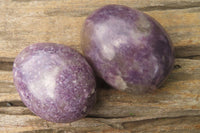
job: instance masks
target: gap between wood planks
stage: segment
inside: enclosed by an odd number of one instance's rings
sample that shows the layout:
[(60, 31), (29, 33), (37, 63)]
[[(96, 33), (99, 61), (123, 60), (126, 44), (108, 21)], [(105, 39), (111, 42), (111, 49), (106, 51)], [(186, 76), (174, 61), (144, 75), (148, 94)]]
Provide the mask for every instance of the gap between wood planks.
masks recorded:
[[(59, 43), (74, 47), (77, 47), (77, 50), (80, 49), (78, 45), (80, 44), (80, 30), (84, 21), (86, 16), (96, 9), (104, 5), (109, 4), (121, 4), (129, 6), (136, 9), (147, 10), (146, 13), (153, 17), (159, 22), (161, 23), (168, 33), (173, 43), (177, 50), (176, 57), (180, 57), (195, 56), (199, 54), (198, 51), (200, 43), (199, 36), (200, 32), (199, 28), (200, 18), (199, 20), (200, 10), (200, 0), (147, 0), (149, 1), (143, 0), (111, 0), (107, 1), (97, 0), (85, 0), (85, 2), (81, 2), (77, 0), (52, 0), (48, 1), (40, 0), (35, 0), (31, 2), (26, 1), (22, 0), (14, 1), (9, 0), (7, 1), (2, 1), (0, 5), (1, 5), (2, 12), (0, 12), (1, 19), (0, 24), (0, 57), (14, 58), (21, 50), (27, 46), (32, 43), (39, 42), (52, 42)], [(190, 49), (191, 51), (182, 53), (184, 47), (188, 49), (186, 51)], [(158, 8), (163, 8), (160, 10), (155, 10)], [(191, 46), (191, 49), (188, 47)], [(178, 10), (174, 9), (177, 8)]]
[[(99, 93), (99, 101), (92, 112), (86, 118), (70, 124), (56, 124), (42, 120), (29, 111), (20, 100), (14, 87), (12, 81), (6, 79), (11, 79), (11, 71), (14, 58), (0, 57), (0, 72), (2, 75), (0, 82), (0, 132), (2, 131), (7, 133), (20, 132), (27, 133), (31, 132), (40, 133), (49, 133), (54, 132), (58, 133), (68, 131), (74, 132), (101, 131), (109, 133), (112, 132), (138, 132), (186, 132), (199, 133), (200, 125), (200, 112), (199, 99), (200, 75), (199, 71), (200, 61), (200, 47), (199, 40), (192, 42), (192, 36), (194, 35), (198, 36), (198, 34), (190, 34), (192, 24), (184, 23), (193, 19), (190, 17), (183, 17), (184, 15), (176, 16), (173, 20), (180, 19), (180, 16), (184, 20), (183, 24), (175, 25), (168, 29), (169, 31), (173, 31), (171, 35), (174, 39), (176, 43), (180, 41), (179, 46), (175, 46), (175, 56), (178, 61), (175, 65), (173, 73), (170, 76), (168, 80), (158, 92), (160, 94), (148, 95), (145, 98), (141, 97), (132, 97), (120, 92), (111, 89), (103, 90)], [(139, 0), (137, 5), (137, 0), (118, 0), (119, 4), (124, 4), (145, 11), (153, 11), (160, 10), (164, 12), (175, 10), (180, 11), (184, 14), (184, 12), (191, 8), (193, 9), (187, 11), (199, 13), (200, 1), (190, 0), (167, 0), (152, 0), (139, 2)], [(74, 17), (77, 16), (84, 16), (93, 11), (93, 9), (103, 5), (105, 3), (98, 0), (85, 2), (78, 4), (77, 0), (66, 0), (74, 6), (73, 10), (66, 11)], [(7, 5), (11, 5), (14, 3), (20, 3), (25, 4), (25, 7), (30, 7), (26, 5), (36, 2), (38, 2), (36, 9), (44, 3), (48, 5), (52, 1), (57, 2), (57, 0), (49, 0), (48, 2), (44, 0), (32, 0), (28, 1), (24, 0), (10, 0)], [(185, 37), (191, 39), (191, 45), (187, 39), (185, 43), (190, 45), (180, 46), (182, 38)], [(29, 14), (23, 11), (10, 16), (10, 19), (19, 13), (18, 17)], [(48, 15), (57, 15), (55, 10), (49, 10), (45, 13), (51, 13)], [(61, 12), (66, 8), (59, 8), (58, 13), (65, 16), (65, 12)], [(182, 31), (176, 27), (180, 25), (186, 27), (186, 30)], [(16, 30), (14, 33), (22, 37), (24, 37), (23, 31), (18, 34), (16, 26)], [(198, 30), (199, 21), (195, 21), (194, 26), (198, 29), (193, 32)], [(89, 2), (94, 4), (86, 10), (86, 6)], [(4, 42), (9, 42), (13, 37), (8, 36), (8, 39)], [(9, 35), (13, 29), (11, 28), (6, 35)], [(25, 41), (17, 43), (25, 44), (29, 44)], [(15, 23), (11, 23), (8, 27), (12, 27)], [(10, 8), (15, 11), (15, 6)], [(117, 0), (110, 0), (111, 3)], [(165, 19), (160, 22), (164, 22), (168, 19)], [(155, 12), (155, 16), (160, 13)], [(167, 28), (171, 26), (163, 25)], [(76, 36), (72, 38), (76, 41)], [(7, 45), (2, 42), (3, 46)], [(79, 30), (71, 30), (75, 32)], [(72, 46), (76, 48), (80, 46)], [(7, 44), (12, 44), (12, 41)], [(82, 10), (86, 12), (81, 13)], [(7, 54), (6, 51), (3, 56)], [(26, 45), (20, 47), (22, 48)]]
[[(180, 114), (178, 115), (200, 114), (200, 109), (198, 105), (200, 95), (199, 97), (200, 77), (200, 60), (182, 59), (176, 59), (175, 66), (173, 71), (170, 75), (168, 79), (161, 88), (156, 91), (152, 94), (150, 94), (143, 96), (135, 96), (129, 95), (125, 93), (117, 91), (113, 89), (108, 89), (111, 87), (105, 86), (98, 86), (97, 89), (98, 93), (97, 100), (98, 101), (94, 109), (90, 114), (91, 117), (118, 117), (120, 118), (130, 116), (147, 116), (150, 112), (152, 116), (153, 115), (158, 115), (160, 112), (160, 115), (174, 115)], [(20, 99), (12, 82), (12, 72), (10, 71), (4, 73), (4, 71), (0, 71), (0, 76), (1, 80), (0, 85), (0, 112), (4, 114), (8, 114), (13, 115), (19, 114), (23, 115), (24, 111), (27, 113), (24, 109), (24, 106)], [(13, 108), (17, 109), (19, 111), (17, 114)], [(7, 75), (8, 78), (3, 78)], [(134, 114), (131, 114), (133, 110)]]
[[(196, 44), (198, 45), (191, 45), (187, 46), (175, 47), (175, 56), (176, 58), (180, 58), (191, 59), (200, 60), (200, 44)], [(12, 71), (12, 67), (14, 59), (15, 58), (12, 58), (0, 57), (0, 70), (8, 71)], [(80, 49), (79, 47), (78, 49)]]
[[(178, 1), (180, 2), (172, 1), (164, 1), (160, 0), (157, 2), (153, 0), (148, 0), (150, 1), (145, 3), (152, 3), (150, 4), (146, 4), (140, 7), (138, 7), (139, 10), (148, 11), (158, 10), (162, 10), (179, 9), (186, 9), (191, 8), (200, 7), (200, 1), (188, 0), (182, 1), (184, 0)], [(138, 3), (138, 5), (142, 3), (143, 2), (138, 2), (135, 0), (128, 1), (126, 0), (122, 0), (124, 1), (119, 0), (119, 1), (115, 3), (117, 4), (121, 4), (125, 3), (123, 4), (129, 3), (131, 2), (135, 4), (136, 3)], [(43, 2), (47, 0), (27, 0), (29, 1), (25, 0), (12, 0), (12, 2), (23, 2), (28, 3), (36, 1), (39, 2)], [(57, 0), (48, 0), (51, 1), (59, 1)], [(108, 2), (108, 4), (110, 4), (113, 2)], [(83, 2), (82, 4), (84, 4)], [(174, 3), (175, 2), (177, 3)]]
[[(57, 124), (45, 121), (36, 116), (27, 109), (20, 100), (19, 96), (18, 96), (13, 84), (9, 78), (6, 82), (2, 81), (0, 84), (0, 128), (0, 132), (4, 127), (4, 131), (15, 132), (45, 132), (47, 133), (54, 132), (58, 133), (64, 131), (72, 131), (76, 132), (83, 131), (87, 132), (90, 131), (103, 131), (108, 130), (108, 132), (141, 132), (154, 132), (162, 130), (162, 131), (175, 132), (190, 131), (194, 133), (199, 131), (200, 123), (199, 124), (200, 116), (199, 97), (200, 77), (199, 68), (200, 70), (200, 60), (184, 59), (176, 59), (174, 70), (169, 77), (167, 82), (163, 85), (162, 89), (158, 89), (157, 94), (145, 95), (145, 98), (141, 96), (131, 96), (125, 93), (117, 91), (113, 89), (103, 89), (98, 92), (98, 102), (94, 108), (87, 117), (78, 121), (68, 124)], [(7, 74), (11, 75), (11, 71), (7, 71), (6, 73), (2, 73), (1, 77)], [(9, 59), (3, 59), (7, 61)]]

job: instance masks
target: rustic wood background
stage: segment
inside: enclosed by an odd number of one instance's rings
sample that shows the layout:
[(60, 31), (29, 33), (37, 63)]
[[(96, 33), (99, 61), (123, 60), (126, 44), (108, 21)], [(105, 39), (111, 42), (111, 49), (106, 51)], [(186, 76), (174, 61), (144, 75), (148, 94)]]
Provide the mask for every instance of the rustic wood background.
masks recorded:
[[(0, 0), (0, 133), (13, 133), (17, 132), (30, 133), (61, 133), (74, 132), (121, 133), (127, 133), (132, 132), (137, 133), (150, 132), (155, 133), (159, 132), (164, 133), (200, 133), (200, 0)], [(87, 117), (76, 122), (65, 124), (58, 124), (45, 121), (36, 116), (27, 109), (21, 101), (14, 87), (12, 77), (12, 64), (15, 57), (20, 51), (30, 44), (38, 42), (54, 42), (68, 45), (80, 51), (80, 31), (85, 18), (89, 14), (94, 10), (106, 4), (120, 4), (129, 6), (143, 11), (156, 19), (162, 24), (169, 34), (175, 47), (176, 61), (173, 72), (163, 86), (154, 93), (145, 95), (135, 96), (120, 92), (106, 86), (102, 86), (98, 87), (98, 101), (95, 107)]]

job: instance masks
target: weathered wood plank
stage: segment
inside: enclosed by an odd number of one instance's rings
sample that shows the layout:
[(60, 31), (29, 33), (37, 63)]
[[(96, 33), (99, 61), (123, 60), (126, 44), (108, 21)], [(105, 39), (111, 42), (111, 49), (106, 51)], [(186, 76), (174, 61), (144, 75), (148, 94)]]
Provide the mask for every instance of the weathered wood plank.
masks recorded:
[(0, 70), (0, 82), (12, 82), (13, 81), (12, 72), (13, 71), (8, 71)]
[(12, 79), (6, 77), (5, 75), (12, 75), (12, 73), (8, 71), (0, 72), (0, 131), (14, 132), (21, 132), (25, 131), (38, 132), (43, 132), (47, 133), (54, 132), (58, 133), (66, 131), (77, 132), (127, 132), (195, 132), (199, 132), (200, 118), (200, 77), (200, 60), (180, 59), (176, 59), (175, 68), (163, 86), (154, 93), (143, 95), (132, 95), (115, 90), (107, 87), (105, 88), (98, 88), (98, 97), (97, 104), (87, 117), (78, 121), (68, 124), (56, 124), (42, 120), (29, 111), (22, 103), (12, 83)]
[(86, 16), (96, 9), (107, 4), (120, 4), (129, 6), (143, 11), (153, 17), (161, 23), (169, 34), (175, 47), (175, 51), (176, 57), (196, 59), (200, 59), (200, 7), (200, 0), (121, 0), (47, 0), (0, 0), (0, 132), (5, 133), (21, 132), (26, 133), (37, 133), (88, 132), (109, 133), (152, 132), (188, 133), (189, 132), (196, 133), (200, 132), (200, 69), (200, 60), (180, 59), (176, 59), (175, 69), (163, 86), (154, 93), (145, 95), (130, 95), (101, 85), (98, 89), (98, 100), (96, 105), (87, 117), (76, 122), (65, 124), (57, 124), (45, 121), (36, 116), (24, 106), (19, 97), (13, 84), (12, 73), (12, 64), (16, 56), (20, 51), (31, 43), (42, 42), (50, 42), (61, 43), (72, 47), (80, 51), (80, 30)]
[(178, 57), (187, 58), (200, 59), (199, 56), (200, 58), (200, 44), (196, 44), (198, 45), (184, 46), (179, 46), (175, 47), (175, 56)]
[[(67, 132), (77, 133), (78, 132), (85, 132), (112, 133), (110, 132), (117, 133), (129, 133), (133, 132), (142, 133), (147, 132), (176, 133), (182, 132), (185, 133), (191, 132), (192, 133), (199, 133), (199, 125), (200, 117), (198, 116), (194, 116), (190, 117), (186, 116), (178, 117), (166, 118), (164, 117), (160, 118), (156, 118), (146, 119), (130, 117), (124, 118), (115, 119), (93, 118), (87, 118), (68, 124), (63, 124), (53, 123), (42, 120), (35, 116), (27, 116), (29, 115), (21, 116), (16, 116), (0, 115), (5, 121), (10, 117), (11, 118), (16, 120), (18, 121), (14, 121), (11, 123), (6, 123), (10, 125), (5, 126), (4, 124), (4, 130), (0, 130), (1, 131), (7, 131), (7, 133), (19, 132), (23, 132), (26, 127), (26, 132), (23, 133), (32, 132), (43, 133), (43, 132), (47, 133), (51, 133), (53, 132), (58, 133), (66, 131)], [(0, 119), (0, 124), (1, 126), (2, 122)]]
[[(0, 26), (0, 60), (5, 57), (13, 59), (21, 50), (30, 44), (38, 42), (50, 42), (61, 43), (72, 47), (80, 51), (80, 34), (81, 28), (85, 18), (89, 14), (94, 10), (104, 5), (109, 4), (121, 4), (130, 6), (130, 7), (139, 9), (145, 12), (153, 17), (161, 23), (166, 29), (172, 39), (173, 43), (176, 47), (177, 53), (177, 57), (182, 57), (200, 55), (199, 51), (200, 47), (200, 37), (199, 39), (200, 31), (200, 0), (147, 0), (149, 1), (143, 0), (111, 0), (107, 1), (97, 0), (89, 1), (91, 0), (86, 0), (82, 1), (78, 0), (52, 0), (48, 1), (42, 0), (32, 0), (28, 1), (24, 0), (1, 0), (0, 7), (0, 19), (1, 17)], [(184, 48), (190, 49), (190, 53)]]

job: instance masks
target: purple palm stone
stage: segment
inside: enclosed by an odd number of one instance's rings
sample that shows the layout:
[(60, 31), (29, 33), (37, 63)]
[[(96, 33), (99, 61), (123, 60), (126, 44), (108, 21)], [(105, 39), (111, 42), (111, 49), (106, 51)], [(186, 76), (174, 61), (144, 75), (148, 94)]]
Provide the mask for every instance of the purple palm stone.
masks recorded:
[(128, 7), (119, 5), (108, 5), (99, 9), (90, 15), (86, 20), (83, 26), (82, 35), (82, 48), (84, 53), (86, 57), (100, 77), (102, 78), (109, 84), (115, 88), (124, 91), (135, 93), (137, 94), (151, 91), (159, 87), (166, 78), (171, 71), (173, 67), (174, 60), (173, 47), (169, 38), (167, 34), (159, 23), (149, 16), (137, 10), (134, 10)]
[(79, 53), (72, 49), (64, 45), (51, 43), (40, 43), (31, 45), (26, 48), (16, 57), (13, 68), (14, 83), (21, 98), (25, 105), (34, 113), (44, 119), (54, 122), (71, 122), (79, 119), (87, 115), (88, 111), (92, 108), (95, 103), (96, 99), (96, 92), (95, 88), (96, 84), (92, 69), (83, 57)]

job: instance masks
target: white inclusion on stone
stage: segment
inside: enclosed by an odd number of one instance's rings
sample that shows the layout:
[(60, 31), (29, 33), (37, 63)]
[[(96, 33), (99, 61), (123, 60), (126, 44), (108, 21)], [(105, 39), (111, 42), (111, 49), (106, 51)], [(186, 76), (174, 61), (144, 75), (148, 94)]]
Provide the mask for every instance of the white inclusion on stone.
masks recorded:
[(30, 46), (29, 49), (32, 50), (33, 48), (33, 46)]
[(111, 60), (114, 58), (115, 54), (115, 52), (112, 46), (107, 45), (103, 45), (101, 49), (102, 54), (106, 59)]
[(94, 87), (91, 92), (91, 94), (94, 94), (95, 91)]
[[(37, 79), (34, 79), (30, 82), (28, 82), (28, 87), (32, 94), (39, 99), (42, 99), (43, 97), (42, 93), (43, 94), (46, 94), (51, 98), (53, 99), (54, 97), (54, 93), (56, 85), (56, 75), (58, 74), (59, 70), (59, 68), (57, 67), (55, 68), (50, 71), (43, 72)], [(44, 91), (41, 93), (39, 92)]]
[[(141, 45), (141, 42), (145, 40), (142, 40), (143, 37), (146, 37), (150, 35), (151, 31), (151, 24), (148, 19), (147, 19), (145, 15), (141, 14), (140, 14), (138, 19), (135, 23), (135, 26), (138, 27), (134, 30), (130, 30), (130, 33), (133, 38), (133, 40), (135, 43), (133, 44), (137, 45)], [(143, 30), (145, 31), (140, 31), (140, 29)], [(144, 45), (144, 41), (142, 44)]]
[(15, 71), (14, 75), (16, 78), (17, 74), (17, 71)]
[[(126, 23), (122, 20), (121, 20), (114, 18), (111, 17), (111, 18), (103, 23), (96, 24), (95, 27), (95, 31), (97, 31), (94, 36), (98, 38), (95, 38), (100, 45), (99, 45), (101, 52), (101, 53), (105, 59), (112, 60), (115, 56), (115, 48), (119, 48), (121, 44), (127, 43), (128, 37), (124, 35), (118, 33), (122, 30), (121, 29), (126, 32)], [(120, 27), (113, 27), (115, 26), (119, 26), (120, 24)]]
[(25, 74), (25, 72), (31, 72), (29, 71), (33, 68), (31, 66), (34, 64), (35, 60), (34, 58), (36, 57), (32, 57), (32, 58), (28, 60), (23, 64), (22, 69), (23, 70), (22, 73)]
[(159, 64), (157, 58), (152, 54), (149, 58), (149, 64), (153, 64), (153, 69), (151, 73), (153, 74), (150, 76), (154, 77), (155, 77), (155, 76), (159, 70)]
[(16, 67), (16, 64), (14, 62), (13, 67)]
[[(26, 73), (25, 77), (27, 80), (27, 86), (31, 93), (37, 98), (41, 100), (45, 97), (44, 96), (43, 94), (47, 94), (50, 98), (54, 98), (54, 93), (56, 85), (56, 76), (59, 72), (60, 68), (58, 67), (54, 67), (47, 69), (46, 68), (41, 66), (40, 71), (36, 71), (35, 68), (38, 65), (34, 65), (37, 60), (41, 57), (39, 56), (34, 56), (31, 58), (23, 64), (22, 69), (23, 73)], [(44, 60), (46, 60), (45, 58)], [(32, 66), (36, 66), (34, 67)]]
[(23, 55), (21, 58), (22, 62), (24, 59)]
[(112, 41), (113, 45), (118, 48), (120, 47), (120, 45), (128, 42), (128, 37), (124, 35), (120, 35), (120, 38), (119, 36), (113, 40)]
[(138, 22), (142, 28), (149, 29), (151, 26), (151, 24), (144, 14), (141, 14), (140, 13)]
[(75, 80), (71, 81), (75, 84), (78, 82)]
[(154, 75), (157, 73), (159, 68), (158, 65), (155, 65)]
[(86, 112), (87, 107), (85, 106), (84, 105), (83, 112)]
[(96, 37), (99, 37), (97, 38), (98, 42), (102, 45), (98, 46), (100, 47), (101, 54), (104, 55), (102, 56), (109, 60), (112, 60), (115, 55), (114, 47), (105, 40), (105, 35), (106, 35), (108, 31), (108, 26), (107, 28), (105, 24), (97, 24), (95, 27), (96, 30), (94, 31), (98, 31), (96, 33)]
[(127, 84), (126, 83), (121, 77), (122, 76), (116, 76), (115, 79), (115, 86), (121, 90), (125, 90), (127, 88)]
[(54, 98), (54, 93), (56, 85), (56, 75), (58, 74), (59, 70), (59, 68), (57, 67), (55, 68), (53, 68), (53, 70), (45, 72), (44, 74), (43, 72), (43, 77), (45, 77), (41, 79), (42, 86), (46, 87), (44, 88), (49, 90), (47, 90), (47, 95), (52, 98)]
[(159, 66), (158, 68), (158, 63), (157, 59), (153, 54), (151, 57), (152, 59), (151, 60), (154, 65), (154, 75), (158, 72)]

